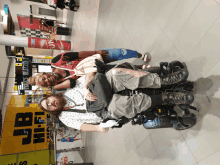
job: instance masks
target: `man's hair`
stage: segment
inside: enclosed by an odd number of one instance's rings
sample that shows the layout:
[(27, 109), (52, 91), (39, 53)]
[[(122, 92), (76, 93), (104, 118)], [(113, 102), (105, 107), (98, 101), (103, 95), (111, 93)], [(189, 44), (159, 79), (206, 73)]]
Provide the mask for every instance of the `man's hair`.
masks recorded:
[(48, 113), (53, 117), (58, 118), (60, 114), (63, 110), (63, 107), (60, 108), (54, 111), (49, 111), (44, 108), (41, 103), (43, 102), (41, 101), (43, 101), (50, 97), (55, 96), (53, 97), (63, 98), (63, 95), (61, 94), (54, 94), (47, 96), (40, 101), (39, 103), (39, 107), (44, 111)]

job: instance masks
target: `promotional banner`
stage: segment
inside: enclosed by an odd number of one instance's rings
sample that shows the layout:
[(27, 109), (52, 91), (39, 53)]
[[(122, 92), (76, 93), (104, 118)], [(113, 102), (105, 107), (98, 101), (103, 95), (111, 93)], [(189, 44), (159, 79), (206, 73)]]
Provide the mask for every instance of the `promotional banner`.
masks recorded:
[[(40, 22), (40, 18), (33, 17), (33, 22), (34, 23), (30, 24), (30, 16), (21, 15), (17, 15), (18, 23), (20, 28), (24, 28), (35, 29), (42, 30), (40, 29), (41, 25)], [(41, 29), (44, 30), (46, 29)]]
[(56, 139), (57, 139), (57, 150), (64, 149), (75, 148), (79, 147), (83, 147), (83, 142), (82, 137), (80, 131), (69, 128), (68, 129), (66, 128), (61, 127), (58, 131)]
[(57, 155), (57, 165), (67, 165), (65, 164), (71, 165), (69, 164), (74, 165), (76, 163), (83, 163), (83, 161), (78, 152), (76, 151), (72, 152), (66, 152), (58, 154)]
[(33, 48), (50, 49), (62, 50), (66, 50), (70, 51), (71, 49), (71, 42), (69, 41), (57, 40), (53, 40), (41, 38), (28, 37), (28, 46), (29, 48)]
[[(57, 132), (56, 141), (57, 150), (64, 149), (68, 149), (80, 147), (81, 149), (83, 146), (83, 141), (82, 136), (80, 131), (69, 128), (60, 127)], [(78, 151), (72, 151), (70, 152), (63, 152), (59, 154), (57, 154), (57, 165), (61, 165), (79, 163), (83, 163), (83, 159), (81, 157)]]
[(47, 128), (44, 123), (45, 119), (46, 121), (47, 114), (44, 112), (38, 107), (34, 106), (24, 107), (27, 96), (17, 96), (13, 95), (11, 99), (7, 108), (6, 114), (5, 117), (3, 130), (1, 143), (0, 150), (0, 155), (18, 153), (23, 152), (27, 152), (31, 151), (48, 149), (49, 141), (49, 132)]

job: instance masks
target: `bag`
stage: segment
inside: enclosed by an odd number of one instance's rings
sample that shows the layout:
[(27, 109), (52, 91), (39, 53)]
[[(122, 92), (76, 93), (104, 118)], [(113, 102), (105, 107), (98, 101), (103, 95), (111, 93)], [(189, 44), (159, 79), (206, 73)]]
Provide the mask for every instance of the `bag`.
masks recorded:
[(100, 54), (96, 54), (92, 56), (90, 56), (88, 57), (79, 62), (74, 69), (67, 68), (61, 67), (56, 66), (52, 64), (51, 65), (56, 68), (70, 71), (74, 71), (74, 75), (69, 75), (71, 76), (66, 77), (61, 81), (63, 81), (74, 76), (83, 76), (87, 74), (88, 73), (97, 72), (96, 64), (95, 63), (95, 59), (97, 59), (102, 62), (103, 62), (103, 59), (101, 55)]
[(112, 98), (113, 94), (111, 87), (105, 75), (100, 73), (96, 73), (96, 74), (92, 82), (88, 84), (89, 90), (98, 97), (96, 101), (90, 101), (86, 100), (86, 108), (88, 112), (96, 113), (96, 115), (103, 118), (103, 114), (104, 115), (106, 111), (107, 113), (107, 108)]

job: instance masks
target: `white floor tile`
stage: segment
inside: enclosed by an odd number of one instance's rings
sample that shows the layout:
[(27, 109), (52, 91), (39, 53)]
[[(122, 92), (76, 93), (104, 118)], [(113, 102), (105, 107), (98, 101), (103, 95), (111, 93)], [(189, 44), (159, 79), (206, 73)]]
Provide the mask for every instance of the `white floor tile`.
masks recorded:
[(172, 46), (172, 44), (165, 34), (163, 33), (162, 32), (158, 39), (154, 47), (153, 48), (152, 52), (151, 50), (151, 55), (153, 56), (162, 57), (166, 55), (168, 51)]
[(121, 22), (120, 21), (117, 15), (118, 14), (114, 12), (112, 13), (111, 13), (109, 17), (109, 21), (107, 22), (105, 27), (106, 33), (108, 33), (110, 39), (111, 39), (113, 35), (117, 24)]
[(203, 118), (194, 128), (194, 130), (191, 129), (183, 135), (183, 136), (195, 158), (197, 161), (198, 162), (211, 155), (219, 150), (220, 150), (219, 140), (220, 136), (220, 127), (219, 129), (220, 124), (218, 123), (212, 122), (213, 115), (209, 114), (203, 117)]
[(155, 159), (154, 157), (154, 161), (153, 159), (148, 165), (161, 165), (158, 155)]
[(198, 161), (198, 165), (220, 165), (220, 153), (218, 150), (218, 152), (203, 160), (199, 162)]
[(122, 8), (120, 8), (120, 12), (117, 13), (119, 17), (122, 22), (124, 21), (127, 15), (127, 12), (129, 12), (129, 7), (131, 2), (132, 4), (132, 0), (123, 0), (124, 3)]
[(206, 87), (207, 88), (204, 88), (205, 91), (208, 97), (212, 98), (216, 98), (216, 99), (220, 98), (220, 92), (219, 87), (220, 87), (218, 82), (220, 81), (220, 69), (219, 71), (220, 65), (220, 61), (218, 61), (217, 64), (215, 64), (211, 70), (205, 75), (204, 80), (203, 80)]
[(136, 3), (137, 7), (134, 12), (135, 15), (132, 21), (131, 22), (130, 26), (127, 28), (126, 28), (129, 33), (129, 34), (131, 37), (132, 38), (134, 37), (137, 31), (137, 30), (140, 26), (141, 22), (143, 22), (143, 18), (147, 17), (145, 16), (149, 16), (149, 15), (143, 6), (138, 0)]
[(127, 160), (124, 161), (122, 165), (135, 165), (133, 164), (138, 165), (146, 165), (144, 164), (148, 165), (144, 162), (141, 162), (138, 155), (134, 150), (132, 154)]
[(127, 31), (128, 29), (129, 31), (129, 28), (133, 19), (135, 19), (136, 13), (137, 15), (136, 10), (137, 6), (136, 3), (140, 2), (137, 0), (133, 0), (131, 1), (130, 2), (128, 9), (126, 13), (126, 17), (122, 20), (121, 20), (123, 24)]
[(191, 52), (189, 57), (186, 58), (187, 62), (196, 72), (199, 76), (204, 77), (210, 70), (220, 59), (219, 52), (220, 54), (220, 49), (218, 43), (219, 41), (220, 43), (220, 30), (219, 32), (220, 24), (220, 17), (212, 26), (202, 39), (198, 44), (195, 49)]
[[(121, 25), (119, 29), (115, 29), (114, 33), (117, 33), (113, 35), (112, 41), (112, 43), (113, 41), (116, 46), (117, 47), (123, 47), (123, 44), (125, 40), (125, 36), (129, 35), (128, 34), (124, 27), (122, 26)], [(114, 37), (115, 36), (117, 37)]]
[(215, 21), (218, 17), (220, 13), (220, 6), (213, 0), (205, 1), (207, 0), (201, 0), (199, 4), (195, 10), (187, 23), (177, 38), (174, 43), (175, 45), (182, 55), (188, 57), (190, 52), (192, 51), (205, 34)]
[(155, 150), (154, 146), (149, 136), (143, 141), (143, 142), (135, 151), (135, 152), (138, 156), (139, 159), (137, 159), (140, 163), (141, 164), (146, 164), (153, 160), (154, 160), (154, 159), (157, 155), (157, 154)]
[(154, 19), (162, 29), (163, 29), (166, 24), (166, 23), (170, 17), (177, 5), (179, 1), (180, 0), (163, 0), (161, 4), (160, 5), (159, 9), (157, 10), (157, 14), (154, 18)]
[(200, 1), (201, 0), (183, 0), (185, 1), (180, 0), (177, 5), (174, 11), (167, 22), (164, 28), (164, 31), (166, 35), (167, 35), (171, 42), (173, 42), (179, 34), (190, 17), (191, 15), (194, 11)]
[(122, 164), (132, 155), (135, 150), (135, 149), (132, 143), (131, 144), (131, 140), (130, 135), (124, 142), (120, 150), (120, 155), (119, 160), (120, 164)]
[(158, 154), (160, 154), (163, 150), (167, 148), (174, 142), (179, 138), (180, 138), (181, 134), (180, 132), (175, 130), (172, 128), (166, 128), (162, 129), (155, 129), (150, 135), (151, 138), (157, 153)]
[(142, 19), (139, 25), (137, 25), (137, 27), (136, 31), (134, 35), (131, 35), (131, 38), (134, 44), (137, 49), (138, 51), (142, 45), (143, 41), (148, 38), (145, 38), (145, 36), (146, 36), (149, 29), (150, 28), (153, 21), (152, 17), (149, 15), (147, 11), (144, 11), (144, 17), (142, 17)]
[[(153, 0), (155, 1), (150, 1), (147, 7), (147, 5), (144, 6), (148, 9), (147, 10), (154, 19), (158, 14), (159, 10), (159, 9), (161, 5), (163, 2), (163, 0)], [(143, 5), (143, 2), (142, 3)]]
[(136, 125), (134, 129), (133, 130), (130, 135), (131, 139), (131, 143), (133, 144), (134, 148), (140, 147), (139, 146), (149, 135), (149, 133), (147, 129), (146, 129), (141, 125)]
[(151, 52), (155, 45), (159, 37), (162, 32), (162, 31), (155, 21), (154, 20), (151, 24), (151, 26), (147, 32), (147, 35), (146, 33), (145, 38), (142, 44), (141, 43), (140, 51), (147, 52), (145, 51)]
[(197, 163), (193, 156), (186, 143), (182, 137), (181, 137), (173, 143), (172, 146), (171, 146), (162, 152), (159, 156), (161, 164), (171, 164), (176, 165), (174, 164), (183, 165), (189, 165)]

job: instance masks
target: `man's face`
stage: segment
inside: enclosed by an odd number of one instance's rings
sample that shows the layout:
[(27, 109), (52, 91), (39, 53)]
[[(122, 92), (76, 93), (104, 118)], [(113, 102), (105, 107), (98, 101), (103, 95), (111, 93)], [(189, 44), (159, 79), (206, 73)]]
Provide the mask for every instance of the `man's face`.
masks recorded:
[(64, 97), (58, 96), (52, 96), (48, 97), (47, 99), (45, 99), (41, 102), (41, 106), (47, 110), (50, 111), (56, 111), (64, 108), (66, 102)]
[(43, 87), (55, 86), (53, 85), (55, 85), (57, 81), (54, 75), (46, 73), (42, 75), (41, 75), (38, 80), (39, 84)]

